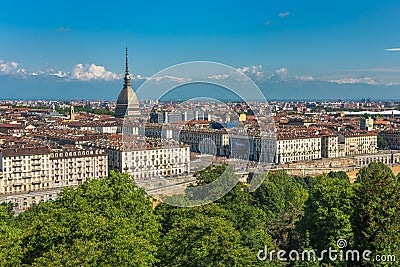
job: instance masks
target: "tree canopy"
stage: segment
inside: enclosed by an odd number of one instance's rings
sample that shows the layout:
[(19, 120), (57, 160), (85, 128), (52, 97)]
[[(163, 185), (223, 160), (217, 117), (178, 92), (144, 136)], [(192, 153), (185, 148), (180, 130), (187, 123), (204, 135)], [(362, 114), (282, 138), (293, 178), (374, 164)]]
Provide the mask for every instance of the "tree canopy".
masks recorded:
[[(226, 195), (211, 203), (190, 207), (178, 207), (155, 202), (125, 174), (111, 172), (108, 178), (87, 181), (75, 189), (64, 189), (56, 201), (40, 203), (15, 217), (11, 205), (0, 204), (0, 266), (296, 266), (354, 266), (355, 263), (323, 261), (319, 262), (281, 262), (277, 259), (261, 261), (257, 258), (258, 252), (267, 247), (269, 251), (314, 249), (318, 251), (337, 247), (336, 240), (346, 239), (349, 249), (370, 250), (375, 254), (400, 255), (400, 203), (399, 178), (386, 165), (378, 163), (373, 163), (360, 170), (355, 184), (351, 184), (345, 172), (333, 172), (315, 177), (293, 177), (282, 171), (265, 174), (265, 180), (255, 192), (249, 194), (247, 185), (239, 181)], [(229, 180), (220, 182), (223, 186), (239, 179), (228, 165), (210, 166), (196, 174), (197, 181), (191, 188), (211, 184), (224, 173)], [(182, 203), (198, 198), (209, 197), (206, 190), (193, 191), (189, 187), (184, 196), (171, 196)], [(374, 262), (361, 262), (360, 266), (385, 266)], [(210, 194), (218, 194), (221, 188), (216, 187)]]

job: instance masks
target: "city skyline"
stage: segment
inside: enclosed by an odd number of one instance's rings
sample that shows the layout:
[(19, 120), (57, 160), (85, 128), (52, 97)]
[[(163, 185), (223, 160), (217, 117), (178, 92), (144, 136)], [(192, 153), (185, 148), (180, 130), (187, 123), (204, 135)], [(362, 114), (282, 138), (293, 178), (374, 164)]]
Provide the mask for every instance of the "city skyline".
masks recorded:
[[(118, 1), (105, 6), (94, 5), (90, 2), (81, 3), (69, 2), (61, 10), (43, 1), (41, 5), (24, 1), (24, 9), (20, 9), (12, 2), (6, 3), (1, 11), (0, 32), (8, 41), (0, 43), (0, 89), (3, 96), (8, 95), (12, 98), (70, 98), (115, 99), (122, 85), (123, 71), (123, 49), (128, 45), (131, 56), (131, 72), (134, 88), (138, 88), (143, 81), (150, 80), (153, 74), (170, 66), (184, 62), (202, 60), (217, 62), (229, 65), (253, 79), (259, 86), (267, 99), (357, 99), (361, 97), (370, 97), (376, 99), (400, 99), (400, 67), (398, 63), (400, 39), (395, 33), (398, 24), (396, 20), (400, 5), (397, 1), (373, 1), (353, 2), (337, 1), (329, 5), (315, 1), (304, 3), (266, 1), (262, 3), (255, 1), (244, 4), (236, 1), (226, 4), (221, 1), (186, 4), (182, 2), (150, 4), (139, 2), (123, 3)], [(177, 77), (167, 77), (157, 82), (181, 84), (186, 79), (185, 75)], [(225, 73), (214, 73), (209, 80), (232, 79)]]

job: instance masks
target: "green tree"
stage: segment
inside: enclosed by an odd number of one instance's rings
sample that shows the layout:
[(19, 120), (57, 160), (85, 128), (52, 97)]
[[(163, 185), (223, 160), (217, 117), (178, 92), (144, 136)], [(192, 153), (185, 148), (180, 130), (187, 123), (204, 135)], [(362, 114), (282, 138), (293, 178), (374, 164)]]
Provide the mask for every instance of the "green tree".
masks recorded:
[[(303, 238), (308, 238), (310, 246), (319, 251), (327, 249), (330, 247), (337, 248), (336, 240), (345, 239), (349, 244), (353, 243), (353, 234), (351, 222), (351, 218), (353, 209), (352, 203), (354, 196), (354, 191), (348, 179), (343, 179), (340, 174), (338, 178), (331, 178), (325, 175), (316, 177), (312, 187), (310, 189), (310, 194), (306, 204), (305, 213), (304, 218), (298, 223), (298, 228), (301, 233)], [(334, 267), (341, 264), (333, 263)]]
[(202, 207), (184, 208), (172, 208), (173, 215), (169, 219), (165, 231), (165, 235), (162, 240), (162, 244), (159, 251), (160, 263), (161, 266), (253, 266), (259, 264), (255, 254), (249, 248), (241, 244), (241, 233), (235, 229), (234, 224), (225, 218), (227, 211), (215, 204), (210, 204)]
[[(362, 168), (359, 173), (357, 179), (357, 184), (355, 192), (355, 210), (353, 220), (356, 247), (360, 250), (369, 250), (377, 254), (389, 254), (400, 255), (400, 193), (399, 181), (394, 175), (390, 168), (381, 163), (371, 163), (368, 167)], [(378, 266), (376, 263), (369, 262), (364, 265)], [(379, 266), (385, 266), (381, 262)]]
[(328, 173), (328, 177), (331, 178), (336, 178), (345, 180), (349, 181), (350, 179), (346, 172), (342, 171), (339, 171), (337, 172), (332, 171)]
[[(185, 194), (185, 198), (189, 200), (197, 205), (206, 204), (214, 201), (222, 197), (226, 193), (227, 193), (238, 183), (239, 179), (237, 175), (235, 175), (233, 167), (225, 164), (220, 165), (207, 167), (206, 169), (196, 173), (196, 181), (194, 185), (186, 189)], [(214, 185), (210, 187), (206, 185), (211, 183)]]
[(227, 211), (225, 218), (232, 222), (236, 230), (238, 230), (241, 234), (241, 243), (248, 247), (256, 254), (261, 247), (262, 249), (266, 245), (271, 248), (273, 247), (272, 238), (267, 232), (266, 215), (263, 210), (253, 205), (253, 199), (251, 194), (247, 191), (247, 187), (243, 183), (239, 182), (229, 193), (216, 202)]
[(377, 144), (379, 149), (387, 149), (389, 144), (388, 143), (381, 135), (377, 135)]
[(43, 203), (36, 208), (28, 211), (34, 213), (31, 224), (24, 236), (23, 242), (27, 250), (23, 259), (23, 263), (35, 266), (79, 266), (83, 265), (98, 266), (153, 266), (156, 262), (157, 242), (159, 238), (159, 225), (152, 209), (152, 202), (143, 190), (136, 187), (131, 178), (124, 174), (118, 174), (111, 172), (109, 178), (100, 179), (87, 182), (75, 189), (65, 189), (58, 200), (52, 203)]
[(268, 173), (266, 179), (262, 184), (255, 192), (253, 196), (255, 205), (263, 210), (266, 214), (266, 224), (269, 232), (279, 248), (288, 249), (292, 249), (298, 245), (295, 229), (296, 224), (302, 216), (305, 203), (308, 197), (308, 193), (303, 184), (300, 183), (283, 171), (278, 171), (275, 173)]
[[(245, 264), (248, 266), (269, 266), (277, 264), (274, 263), (258, 261), (256, 257), (260, 249), (264, 249), (266, 245), (270, 249), (274, 248), (270, 235), (267, 232), (265, 212), (261, 209), (252, 205), (253, 201), (252, 196), (248, 191), (246, 186), (239, 181), (227, 194), (215, 202), (207, 205), (187, 208), (180, 208), (174, 207), (164, 204), (160, 204), (156, 209), (156, 213), (160, 215), (161, 222), (163, 226), (162, 231), (165, 235), (162, 241), (171, 245), (171, 236), (176, 230), (182, 220), (197, 218), (205, 222), (218, 218), (218, 222), (229, 222), (229, 225), (233, 227), (235, 233), (239, 234), (236, 242), (239, 247), (244, 248), (244, 253), (241, 257), (251, 260)], [(225, 164), (213, 167), (209, 167), (197, 174), (197, 182), (193, 187), (200, 186), (213, 182), (224, 173), (231, 179), (238, 180), (234, 173)], [(181, 240), (173, 239), (176, 243), (174, 246), (180, 247)], [(204, 249), (211, 250), (215, 250), (209, 243)], [(192, 242), (198, 242), (199, 237), (190, 236), (195, 240)], [(165, 257), (161, 252), (160, 259), (163, 262)], [(183, 264), (174, 262), (173, 264), (167, 263), (162, 263), (165, 265)], [(216, 264), (221, 264), (219, 259), (216, 258)], [(240, 265), (243, 263), (237, 262), (236, 265)], [(164, 251), (164, 245), (160, 245)], [(190, 195), (192, 197), (197, 195)], [(197, 260), (195, 262), (199, 264)]]
[(22, 240), (21, 235), (22, 231), (14, 226), (10, 225), (11, 218), (10, 217), (10, 211), (7, 205), (1, 204), (0, 207), (0, 266), (17, 266), (21, 264), (23, 255)]

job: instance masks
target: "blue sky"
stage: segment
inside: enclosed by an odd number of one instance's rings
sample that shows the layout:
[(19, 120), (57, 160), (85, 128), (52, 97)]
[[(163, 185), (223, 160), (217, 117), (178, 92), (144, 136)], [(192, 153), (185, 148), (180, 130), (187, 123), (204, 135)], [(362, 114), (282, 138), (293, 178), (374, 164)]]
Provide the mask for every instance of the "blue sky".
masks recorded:
[(302, 1), (294, 0), (238, 1), (105, 1), (9, 1), (2, 3), (0, 10), (0, 75), (20, 75), (24, 70), (27, 77), (38, 73), (62, 76), (84, 81), (99, 80), (119, 80), (124, 67), (124, 49), (127, 44), (130, 51), (130, 67), (133, 74), (147, 77), (158, 71), (175, 64), (195, 60), (208, 60), (222, 63), (238, 68), (260, 66), (265, 78), (284, 73), (282, 79), (315, 80), (342, 83), (381, 84), (390, 85), (400, 83), (400, 51), (385, 51), (386, 48), (400, 48), (400, 1), (391, 0), (375, 1), (368, 0), (360, 1)]

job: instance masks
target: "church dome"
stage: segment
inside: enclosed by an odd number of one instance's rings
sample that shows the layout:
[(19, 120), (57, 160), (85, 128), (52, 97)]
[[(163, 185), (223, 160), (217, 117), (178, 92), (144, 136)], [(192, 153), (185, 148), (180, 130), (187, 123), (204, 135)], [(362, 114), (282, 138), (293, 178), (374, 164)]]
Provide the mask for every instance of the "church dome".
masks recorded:
[(131, 106), (135, 105), (139, 105), (139, 102), (137, 97), (131, 86), (124, 86), (119, 95), (117, 101), (117, 105), (120, 104), (128, 105)]

